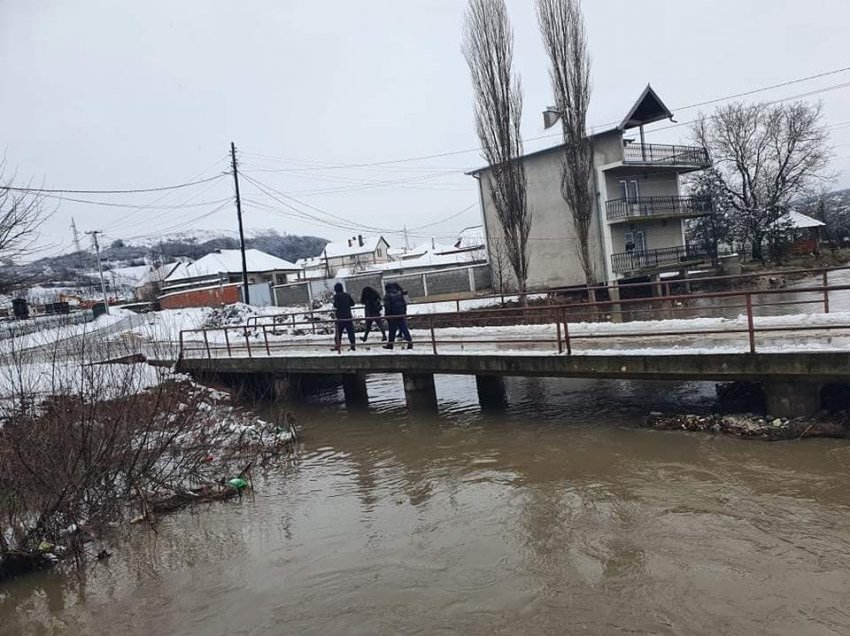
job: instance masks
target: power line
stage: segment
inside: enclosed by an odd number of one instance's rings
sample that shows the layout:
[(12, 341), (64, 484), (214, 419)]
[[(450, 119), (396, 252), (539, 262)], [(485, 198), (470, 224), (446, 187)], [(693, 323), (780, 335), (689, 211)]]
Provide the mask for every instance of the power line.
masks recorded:
[(220, 174), (212, 177), (180, 184), (166, 186), (146, 188), (119, 190), (99, 190), (65, 189), (51, 189), (7, 186), (0, 186), (0, 190), (6, 190), (22, 192), (41, 193), (78, 194), (131, 194), (138, 193), (157, 192), (180, 189), (213, 181), (222, 178), (225, 174)]
[[(707, 105), (771, 90), (819, 78), (850, 71), (850, 67), (843, 67), (834, 70), (814, 75), (789, 80), (785, 82), (709, 100), (702, 102), (674, 108), (673, 111), (691, 109), (703, 105)], [(480, 148), (467, 149), (380, 161), (331, 165), (324, 169), (336, 169), (357, 168), (389, 165), (393, 164), (413, 162), (479, 152)], [(768, 103), (778, 103), (842, 88), (850, 84), (850, 83), (843, 83), (776, 100)], [(561, 133), (556, 133), (523, 139), (524, 142), (536, 141), (549, 138), (561, 137)], [(680, 123), (655, 129), (647, 132), (654, 132), (692, 123), (697, 120)], [(291, 161), (289, 159), (256, 153), (248, 153), (286, 161)], [(615, 122), (608, 122), (591, 128), (599, 128)]]

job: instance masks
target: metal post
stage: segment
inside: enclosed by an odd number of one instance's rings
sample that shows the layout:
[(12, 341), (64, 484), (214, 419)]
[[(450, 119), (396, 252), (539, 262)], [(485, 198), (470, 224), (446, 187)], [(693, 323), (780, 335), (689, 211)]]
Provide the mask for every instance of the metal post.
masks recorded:
[(571, 343), (567, 319), (566, 308), (563, 308), (563, 315), (564, 337), (567, 354), (571, 356)]
[(437, 353), (437, 349), (435, 336), (434, 325), (433, 315), (429, 315), (429, 325), (432, 344), (432, 351), (435, 356)]
[(211, 354), (210, 347), (208, 339), (207, 331), (205, 328), (203, 331), (204, 341), (208, 359), (212, 358)]
[(265, 324), (263, 324), (262, 327), (265, 345), (267, 356), (270, 356), (270, 349), (268, 339), (268, 335)]
[(561, 337), (561, 324), (560, 320), (556, 320), (557, 339), (558, 347), (558, 352), (559, 354), (563, 353), (563, 343)]
[(248, 330), (247, 328), (243, 328), (243, 333), (246, 344), (246, 346), (249, 359), (250, 358), (252, 357), (252, 353), (249, 338)]
[(829, 306), (828, 283), (828, 270), (824, 269), (822, 277), (823, 279), (823, 289), (824, 287), (823, 296), (824, 312), (829, 314), (830, 310)]
[(748, 330), (750, 353), (755, 353), (755, 340), (754, 323), (752, 307), (752, 301), (751, 294), (747, 293), (745, 297), (746, 301), (746, 306), (748, 326)]
[(224, 334), (226, 342), (228, 357), (232, 357), (230, 342), (229, 343), (228, 329), (226, 326), (224, 329)]

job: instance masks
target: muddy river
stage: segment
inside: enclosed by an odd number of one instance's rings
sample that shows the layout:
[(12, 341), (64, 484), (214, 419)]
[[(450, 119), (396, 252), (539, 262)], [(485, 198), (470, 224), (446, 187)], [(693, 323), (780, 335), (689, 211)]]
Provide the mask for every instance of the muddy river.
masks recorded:
[(368, 413), (346, 414), (337, 391), (323, 393), (296, 411), (305, 435), (296, 459), (258, 475), (256, 497), (178, 513), (163, 520), (157, 535), (137, 529), (116, 545), (109, 564), (93, 564), (82, 578), (52, 573), (25, 578), (0, 588), (0, 634), (138, 634), (203, 635), (456, 633), (471, 634), (639, 633), (702, 634), (850, 634), (850, 447), (845, 440), (770, 444), (703, 435), (642, 430), (635, 425), (651, 410), (704, 410), (710, 408), (714, 388), (707, 385), (523, 379), (510, 380), (508, 413), (484, 416), (478, 409), (472, 378), (438, 377), (439, 418), (408, 419), (398, 378), (389, 376), (370, 379), (372, 404)]

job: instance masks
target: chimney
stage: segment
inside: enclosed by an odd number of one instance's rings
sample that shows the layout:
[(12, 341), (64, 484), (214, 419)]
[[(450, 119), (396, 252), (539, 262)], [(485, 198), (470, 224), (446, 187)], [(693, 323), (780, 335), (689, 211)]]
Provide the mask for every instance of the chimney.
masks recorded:
[(352, 246), (352, 242), (351, 239), (348, 239), (347, 244), (348, 242), (348, 247), (351, 247)]
[(364, 243), (362, 235), (358, 235), (357, 237), (360, 248), (364, 246)]

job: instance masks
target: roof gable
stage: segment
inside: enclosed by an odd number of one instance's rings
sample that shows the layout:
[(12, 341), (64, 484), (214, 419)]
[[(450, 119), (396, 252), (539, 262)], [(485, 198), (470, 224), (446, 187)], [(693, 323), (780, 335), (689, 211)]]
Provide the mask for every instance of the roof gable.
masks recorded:
[[(375, 252), (382, 244), (388, 247), (390, 246), (381, 234), (376, 236), (361, 236), (353, 237), (344, 241), (331, 242), (326, 245), (323, 253), (326, 258), (336, 258), (368, 254)], [(362, 237), (363, 246), (359, 245)]]
[(671, 111), (667, 108), (649, 84), (646, 87), (620, 124), (618, 129), (623, 130), (667, 119), (672, 119), (673, 115)]

